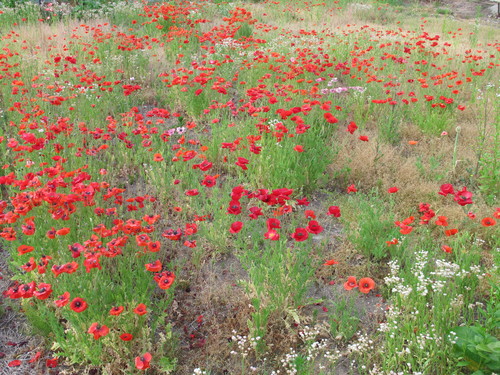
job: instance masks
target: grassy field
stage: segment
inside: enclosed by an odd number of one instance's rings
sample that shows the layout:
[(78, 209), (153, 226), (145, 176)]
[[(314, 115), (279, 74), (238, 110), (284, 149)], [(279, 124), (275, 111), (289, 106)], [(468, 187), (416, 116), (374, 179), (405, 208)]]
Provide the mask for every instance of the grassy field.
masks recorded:
[(359, 1), (171, 1), (160, 3), (84, 1), (38, 5), (5, 1), (0, 9), (0, 242), (10, 268), (1, 270), (4, 278), (12, 278), (4, 292), (4, 306), (22, 313), (44, 344), (27, 352), (10, 350), (0, 360), (7, 373), (124, 374), (308, 374), (413, 375), (492, 374), (500, 372), (499, 241), (497, 222), (500, 218), (500, 91), (498, 23), (479, 16), (469, 20), (456, 19), (444, 4)]

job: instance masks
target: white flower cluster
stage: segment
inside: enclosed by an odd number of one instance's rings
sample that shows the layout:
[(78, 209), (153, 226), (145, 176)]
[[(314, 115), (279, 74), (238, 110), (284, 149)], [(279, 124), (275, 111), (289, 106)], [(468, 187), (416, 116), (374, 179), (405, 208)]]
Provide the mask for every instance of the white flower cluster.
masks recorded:
[(373, 344), (374, 344), (373, 340), (369, 339), (368, 335), (360, 332), (357, 341), (353, 342), (353, 343), (348, 345), (347, 348), (348, 352), (352, 353), (354, 352), (358, 353), (362, 353), (367, 351), (370, 350), (374, 350), (374, 348)]
[(207, 373), (207, 372), (199, 368), (195, 368), (193, 371), (193, 375), (206, 375)]
[(231, 338), (232, 342), (235, 342), (238, 350), (234, 350), (230, 352), (233, 355), (240, 355), (244, 358), (248, 357), (249, 354), (257, 348), (258, 342), (262, 339), (259, 336), (255, 337), (250, 337), (242, 335), (238, 335), (236, 331), (233, 330), (233, 335)]

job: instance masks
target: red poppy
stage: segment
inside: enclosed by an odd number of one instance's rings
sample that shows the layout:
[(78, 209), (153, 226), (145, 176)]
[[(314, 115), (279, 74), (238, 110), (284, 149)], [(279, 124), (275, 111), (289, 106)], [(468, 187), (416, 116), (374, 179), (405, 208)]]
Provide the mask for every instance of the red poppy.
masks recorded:
[(153, 263), (145, 264), (145, 267), (147, 271), (153, 272), (157, 272), (161, 271), (162, 267), (162, 262), (161, 264), (160, 260), (157, 260)]
[(296, 145), (294, 148), (295, 151), (300, 153), (304, 152), (304, 150), (303, 146), (299, 145)]
[(344, 284), (344, 289), (347, 290), (351, 290), (354, 288), (358, 287), (356, 279), (354, 276), (349, 276), (347, 281)]
[(281, 228), (281, 224), (280, 220), (279, 220), (275, 218), (269, 218), (268, 220), (267, 218), (266, 225), (268, 230), (275, 229), (279, 229)]
[(159, 162), (164, 160), (163, 156), (159, 153), (155, 153), (154, 156), (153, 160), (156, 162)]
[(199, 194), (199, 191), (196, 189), (190, 189), (192, 190), (187, 190), (185, 193), (186, 196), (195, 196)]
[(296, 228), (295, 232), (290, 236), (295, 239), (298, 242), (305, 241), (309, 236), (308, 231), (304, 228)]
[(120, 334), (120, 339), (124, 341), (131, 341), (133, 339), (133, 335), (129, 333), (125, 333), (121, 335)]
[(245, 158), (241, 157), (238, 157), (237, 160), (238, 161), (234, 164), (240, 167), (244, 170), (248, 170), (247, 165), (249, 162), (249, 160)]
[(149, 251), (152, 252), (156, 252), (160, 251), (161, 246), (160, 241), (156, 241), (154, 242), (149, 242), (147, 245)]
[(348, 125), (347, 130), (350, 134), (353, 134), (358, 128), (355, 122), (351, 121)]
[(182, 231), (180, 228), (175, 230), (173, 229), (169, 229), (163, 232), (162, 235), (164, 237), (174, 241), (180, 240), (180, 239), (182, 235)]
[(341, 212), (339, 207), (337, 206), (330, 206), (328, 210), (327, 215), (333, 215), (335, 217), (339, 217), (341, 216)]
[(362, 278), (359, 282), (359, 291), (366, 294), (370, 292), (371, 290), (375, 288), (375, 282), (370, 278)]
[(96, 340), (107, 335), (109, 333), (109, 329), (108, 327), (104, 325), (100, 325), (99, 323), (93, 323), (88, 330), (88, 333), (94, 335), (94, 339)]
[(203, 185), (209, 188), (210, 188), (216, 185), (217, 181), (217, 178), (220, 176), (218, 175), (213, 176), (209, 175), (205, 175), (205, 177), (203, 181), (202, 180), (201, 185)]
[(262, 210), (261, 208), (255, 206), (248, 209), (251, 213), (250, 212), (249, 217), (254, 220), (259, 218), (258, 217), (263, 215)]
[(74, 298), (70, 304), (70, 308), (74, 311), (78, 313), (83, 312), (88, 307), (88, 303), (87, 305), (86, 301), (79, 297), (75, 298)]
[(165, 290), (169, 289), (172, 285), (175, 280), (176, 276), (173, 272), (169, 271), (165, 271), (163, 272), (155, 275), (155, 280), (160, 288), (160, 289)]
[(264, 235), (265, 240), (266, 239), (269, 239), (273, 241), (279, 240), (280, 236), (278, 232), (277, 231), (273, 229), (269, 229)]
[(16, 367), (20, 366), (22, 362), (19, 360), (13, 360), (8, 363), (8, 367)]
[(305, 217), (308, 218), (315, 219), (316, 217), (315, 212), (312, 210), (305, 210), (304, 213)]
[(473, 194), (471, 192), (467, 191), (467, 187), (463, 187), (463, 189), (455, 194), (454, 200), (461, 206), (464, 206), (473, 203), (472, 198)]
[(458, 229), (448, 229), (450, 230), (446, 230), (445, 233), (446, 236), (452, 236), (456, 234), (457, 232), (458, 234)]
[(440, 189), (441, 190), (437, 193), (444, 196), (446, 196), (449, 194), (455, 194), (454, 189), (452, 184), (446, 183), (448, 184), (445, 184), (441, 185)]
[(39, 285), (38, 283), (38, 289), (33, 294), (36, 298), (40, 300), (44, 300), (48, 298), (51, 294), (52, 292), (52, 288), (51, 284), (44, 283), (40, 283)]
[(400, 190), (396, 187), (391, 187), (388, 189), (388, 193), (395, 193), (399, 191)]
[(467, 214), (468, 217), (473, 220), (476, 218), (476, 214), (472, 212), (469, 211)]
[(53, 368), (57, 367), (58, 363), (58, 359), (56, 358), (50, 358), (52, 359), (47, 359), (46, 362), (46, 366), (49, 368)]
[(243, 223), (239, 221), (238, 221), (231, 223), (230, 232), (234, 234), (235, 234), (241, 231), (242, 227), (243, 227)]
[(41, 356), (42, 352), (41, 351), (37, 351), (39, 352), (36, 352), (34, 356), (29, 360), (29, 363), (33, 363), (39, 360)]
[(359, 140), (366, 142), (370, 141), (369, 140), (368, 136), (364, 135), (363, 135), (359, 137)]
[(122, 306), (115, 306), (110, 309), (109, 314), (114, 316), (118, 316), (124, 311), (124, 307)]
[(24, 245), (20, 245), (17, 250), (18, 250), (18, 254), (21, 255), (31, 252), (35, 249), (34, 248), (33, 246)]
[(486, 227), (493, 226), (497, 223), (496, 222), (493, 218), (487, 217), (483, 219), (482, 218), (481, 224)]
[(327, 260), (323, 265), (331, 266), (332, 265), (338, 264), (340, 263), (336, 261), (332, 259), (333, 260)]
[(398, 239), (394, 238), (390, 241), (386, 241), (387, 246), (397, 245), (399, 243)]
[(66, 235), (70, 232), (70, 228), (62, 228), (56, 231), (56, 235), (62, 236)]
[(436, 225), (443, 226), (447, 226), (449, 225), (447, 221), (447, 217), (445, 216), (438, 216), (438, 218), (435, 223)]
[(59, 296), (57, 300), (55, 300), (55, 303), (57, 307), (62, 307), (69, 303), (70, 294), (69, 292), (65, 292), (65, 293)]
[(452, 249), (451, 247), (446, 245), (442, 245), (441, 248), (441, 250), (447, 253), (452, 253)]
[(147, 312), (147, 308), (145, 304), (141, 303), (135, 308), (134, 308), (133, 312), (136, 314), (141, 316), (146, 314)]
[(339, 120), (332, 115), (333, 114), (326, 112), (328, 113), (324, 113), (324, 117), (327, 122), (331, 124), (337, 123), (338, 121)]
[(184, 246), (191, 248), (195, 248), (196, 246), (196, 240), (187, 240), (184, 242)]
[(306, 228), (307, 232), (314, 234), (318, 234), (322, 232), (323, 231), (323, 227), (315, 220), (311, 220)]
[(137, 369), (141, 370), (145, 370), (150, 367), (150, 362), (152, 358), (151, 354), (150, 353), (146, 353), (142, 356), (138, 357), (135, 358), (135, 365)]
[(353, 183), (352, 185), (348, 186), (347, 191), (348, 194), (352, 192), (353, 193), (357, 192), (358, 191)]
[(240, 214), (242, 209), (241, 206), (240, 202), (237, 200), (231, 200), (229, 204), (229, 206), (227, 210), (227, 213), (234, 215), (238, 215)]

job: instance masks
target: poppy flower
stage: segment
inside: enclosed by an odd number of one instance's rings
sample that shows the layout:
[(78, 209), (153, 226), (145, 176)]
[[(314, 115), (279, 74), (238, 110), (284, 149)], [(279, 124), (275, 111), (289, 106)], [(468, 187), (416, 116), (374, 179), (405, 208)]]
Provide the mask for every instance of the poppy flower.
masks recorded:
[(349, 276), (347, 281), (344, 284), (344, 289), (347, 290), (351, 290), (354, 288), (358, 287), (356, 279), (354, 276)]
[(328, 260), (324, 263), (322, 264), (325, 265), (329, 266), (334, 265), (340, 263), (336, 261), (332, 259), (333, 260)]
[(358, 128), (356, 124), (356, 123), (351, 121), (348, 125), (347, 127), (347, 131), (351, 134), (353, 134)]
[(129, 333), (125, 333), (121, 335), (120, 334), (120, 339), (124, 341), (131, 341), (133, 339), (133, 335)]
[(476, 214), (472, 212), (469, 211), (467, 214), (468, 217), (473, 220), (476, 218)]
[(199, 194), (199, 191), (196, 189), (190, 189), (192, 190), (187, 190), (185, 193), (186, 196), (195, 196)]
[(229, 206), (226, 213), (234, 215), (238, 215), (240, 214), (242, 209), (241, 206), (240, 202), (237, 200), (232, 200), (231, 202), (230, 200)]
[(483, 219), (482, 218), (481, 224), (486, 227), (493, 226), (497, 223), (496, 222), (493, 218), (487, 217)]
[(44, 300), (48, 298), (51, 294), (52, 292), (52, 288), (51, 284), (44, 283), (40, 283), (39, 285), (38, 283), (38, 289), (33, 294), (36, 298), (40, 300)]
[(446, 183), (448, 184), (445, 184), (441, 185), (440, 189), (441, 190), (437, 193), (444, 196), (446, 196), (449, 194), (455, 194), (454, 189), (452, 184)]
[(239, 221), (237, 221), (232, 223), (230, 228), (229, 231), (234, 234), (235, 234), (241, 231), (242, 227), (243, 227), (243, 223)]
[(268, 230), (275, 229), (279, 229), (281, 228), (281, 224), (280, 220), (279, 220), (275, 218), (269, 218), (268, 220), (267, 218), (266, 225)]
[(147, 313), (147, 309), (146, 305), (141, 303), (142, 304), (137, 305), (137, 306), (133, 311), (134, 313), (141, 316), (146, 314)]
[(296, 228), (294, 233), (290, 236), (298, 242), (305, 241), (309, 236), (308, 231), (304, 228)]
[(169, 289), (172, 285), (175, 280), (176, 276), (173, 272), (167, 271), (165, 271), (155, 276), (155, 280), (160, 288), (160, 289), (165, 290)]
[(20, 366), (22, 362), (19, 360), (13, 360), (8, 363), (8, 367), (16, 367)]
[(308, 218), (315, 219), (316, 217), (315, 212), (312, 210), (305, 210), (304, 213), (305, 217)]
[(104, 325), (100, 325), (99, 323), (93, 323), (89, 328), (87, 332), (94, 335), (94, 339), (96, 340), (107, 335), (109, 333), (109, 329), (108, 327)]
[(135, 358), (135, 365), (137, 369), (141, 370), (145, 370), (150, 367), (150, 362), (152, 358), (151, 354), (150, 353), (146, 353), (142, 356), (138, 357)]
[(58, 359), (56, 358), (50, 358), (52, 359), (47, 359), (46, 362), (46, 366), (49, 368), (53, 368), (57, 367), (58, 363)]
[(255, 206), (255, 207), (248, 208), (251, 213), (250, 212), (249, 217), (254, 220), (259, 218), (258, 217), (263, 215), (262, 210), (261, 208)]
[(442, 245), (441, 248), (441, 250), (447, 253), (452, 253), (452, 249), (451, 247), (446, 245)]
[(41, 351), (37, 351), (39, 352), (36, 352), (34, 356), (29, 360), (29, 363), (33, 363), (39, 360), (41, 356), (42, 352)]
[(67, 235), (70, 231), (70, 228), (62, 228), (56, 231), (56, 235), (61, 236)]
[(184, 246), (191, 248), (195, 248), (196, 246), (196, 240), (187, 240), (184, 242)]
[(145, 264), (145, 267), (147, 271), (153, 272), (157, 272), (161, 271), (162, 267), (162, 262), (161, 264), (160, 260), (157, 260), (153, 263)]
[(86, 301), (79, 297), (75, 298), (74, 298), (70, 304), (70, 308), (74, 311), (78, 313), (83, 312), (88, 307), (88, 303), (87, 305)]
[(369, 140), (368, 136), (364, 135), (363, 135), (359, 137), (359, 140), (366, 142), (370, 141)]
[(337, 206), (330, 206), (328, 210), (327, 215), (333, 215), (335, 217), (339, 217), (341, 216), (341, 212), (339, 207)]
[(328, 113), (324, 113), (324, 117), (327, 122), (331, 124), (334, 124), (338, 122), (338, 119), (332, 115), (333, 114), (326, 112)]
[(445, 216), (438, 216), (438, 218), (435, 223), (436, 225), (441, 226), (447, 226), (449, 225), (447, 221), (447, 217)]
[(208, 188), (214, 187), (215, 186), (217, 182), (217, 178), (220, 176), (218, 175), (213, 176), (209, 175), (205, 175), (205, 177), (201, 184), (202, 185), (206, 186)]
[(58, 307), (62, 307), (69, 303), (70, 294), (69, 292), (65, 292), (65, 293), (59, 296), (57, 300), (55, 300), (55, 305)]
[(318, 234), (322, 232), (323, 231), (323, 227), (315, 220), (311, 220), (306, 228), (307, 232), (314, 234)]
[(395, 238), (394, 238), (390, 241), (386, 241), (387, 246), (397, 245), (399, 242), (399, 240)]
[(118, 316), (124, 311), (124, 307), (122, 306), (115, 306), (110, 309), (109, 314), (114, 316)]
[(375, 288), (375, 282), (370, 278), (362, 278), (359, 282), (359, 291), (366, 294), (370, 292), (371, 290)]
[(473, 195), (472, 192), (467, 191), (467, 187), (463, 187), (463, 189), (455, 194), (454, 200), (461, 206), (464, 206), (473, 203), (472, 199), (471, 199)]
[(353, 183), (352, 185), (348, 186), (347, 191), (348, 195), (350, 193), (354, 193), (358, 191)]
[(159, 153), (155, 153), (154, 156), (153, 160), (156, 162), (159, 162), (164, 160), (163, 156)]
[(237, 160), (238, 161), (234, 164), (240, 167), (244, 170), (248, 170), (247, 165), (249, 162), (249, 160), (245, 158), (241, 157), (238, 157)]
[(452, 236), (456, 234), (457, 232), (458, 234), (458, 229), (448, 229), (450, 230), (446, 230), (445, 233), (446, 236)]
[(400, 190), (396, 187), (391, 187), (388, 189), (388, 193), (395, 193), (399, 191)]
[(266, 239), (269, 239), (273, 241), (279, 240), (280, 236), (278, 232), (277, 231), (273, 229), (269, 229), (264, 235), (265, 240)]
[(304, 150), (303, 146), (299, 145), (296, 145), (294, 148), (295, 151), (300, 153), (304, 152)]
[(35, 249), (34, 248), (33, 246), (24, 245), (20, 245), (17, 250), (18, 250), (18, 254), (21, 255), (31, 252)]

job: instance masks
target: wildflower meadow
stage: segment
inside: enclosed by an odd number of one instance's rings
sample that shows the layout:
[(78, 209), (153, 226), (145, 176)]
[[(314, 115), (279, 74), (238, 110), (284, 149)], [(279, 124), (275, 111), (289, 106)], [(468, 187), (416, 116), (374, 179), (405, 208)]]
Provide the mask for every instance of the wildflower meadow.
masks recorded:
[(500, 21), (483, 13), (479, 5), (473, 18), (458, 18), (449, 3), (394, 0), (209, 0), (131, 1), (81, 0), (48, 2), (0, 0), (0, 285), (3, 295), (0, 307), (0, 374), (187, 374), (492, 375), (500, 372), (499, 204), (500, 182)]

